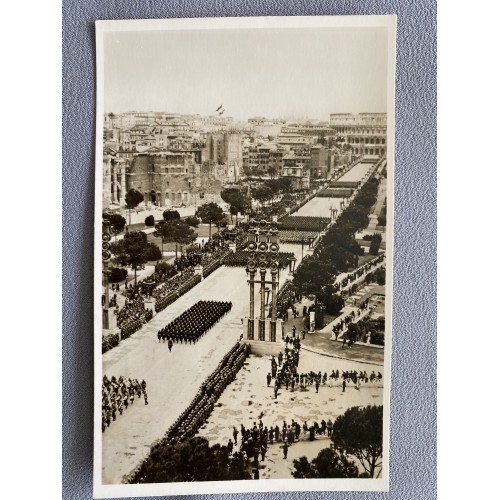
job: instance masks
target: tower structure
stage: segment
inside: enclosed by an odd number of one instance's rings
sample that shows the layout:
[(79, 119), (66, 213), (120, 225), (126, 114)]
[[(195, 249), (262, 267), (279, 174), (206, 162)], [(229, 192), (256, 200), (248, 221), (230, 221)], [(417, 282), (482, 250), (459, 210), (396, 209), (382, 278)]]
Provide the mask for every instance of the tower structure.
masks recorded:
[[(247, 236), (247, 244), (248, 252), (247, 268), (249, 276), (248, 282), (250, 291), (249, 302), (249, 315), (244, 321), (244, 335), (247, 340), (254, 340), (272, 342), (277, 342), (277, 332), (281, 332), (282, 320), (277, 318), (277, 295), (279, 264), (278, 258), (279, 246), (278, 231), (274, 222), (251, 220)], [(258, 318), (255, 317), (255, 284), (260, 285), (260, 313)], [(271, 300), (269, 313), (266, 317), (266, 311), (268, 303), (268, 289), (265, 285), (271, 285)], [(261, 277), (257, 280), (257, 272)], [(269, 273), (271, 278), (267, 280)]]

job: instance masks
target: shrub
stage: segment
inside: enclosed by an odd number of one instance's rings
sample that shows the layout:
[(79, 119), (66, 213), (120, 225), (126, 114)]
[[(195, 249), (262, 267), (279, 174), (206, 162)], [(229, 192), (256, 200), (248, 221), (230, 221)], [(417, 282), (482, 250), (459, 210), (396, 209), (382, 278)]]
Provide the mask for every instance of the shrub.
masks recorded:
[(118, 233), (122, 232), (124, 228), (126, 223), (126, 219), (122, 216), (118, 214), (108, 214), (106, 218), (114, 228), (111, 232), (114, 233), (114, 232)]
[(195, 228), (199, 226), (199, 224), (200, 220), (197, 217), (193, 216), (189, 216), (185, 218), (185, 222), (190, 226)]
[(166, 221), (178, 219), (180, 219), (180, 215), (178, 211), (174, 210), (165, 210), (163, 213), (163, 219)]
[(369, 251), (370, 255), (378, 255), (382, 237), (381, 238), (381, 234), (377, 233), (376, 232), (373, 236), (370, 247)]
[(145, 218), (145, 225), (149, 227), (153, 227), (155, 224), (155, 220), (153, 215), (150, 215)]
[(128, 274), (127, 270), (123, 268), (115, 267), (116, 268), (112, 268), (110, 273), (109, 280), (110, 283), (118, 283), (125, 280)]
[(376, 345), (384, 346), (385, 344), (385, 337), (384, 332), (371, 332), (371, 336), (370, 343)]
[(161, 262), (155, 265), (155, 272), (159, 274), (164, 275), (168, 278), (172, 277), (173, 276), (178, 273), (177, 272), (175, 266), (171, 265), (166, 262)]
[(386, 279), (385, 268), (381, 268), (376, 270), (376, 280), (378, 285), (385, 285), (386, 281)]

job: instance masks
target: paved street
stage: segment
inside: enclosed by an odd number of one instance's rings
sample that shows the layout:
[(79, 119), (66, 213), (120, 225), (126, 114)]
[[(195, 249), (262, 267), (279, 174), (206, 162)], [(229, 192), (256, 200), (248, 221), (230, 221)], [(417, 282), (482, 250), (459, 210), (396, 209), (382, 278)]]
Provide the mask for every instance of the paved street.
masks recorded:
[[(192, 399), (206, 376), (213, 371), (224, 354), (234, 345), (241, 333), (241, 318), (246, 312), (246, 301), (247, 287), (244, 268), (221, 268), (157, 315), (139, 331), (103, 355), (103, 373), (109, 377), (122, 375), (146, 380), (148, 384), (149, 405), (145, 406), (142, 401), (125, 411), (103, 434), (103, 480), (106, 484), (120, 482), (123, 475), (131, 471), (138, 462), (148, 454), (150, 444), (163, 435)], [(166, 343), (159, 344), (156, 335), (158, 330), (202, 298), (206, 300), (233, 300), (233, 310), (195, 344), (175, 344), (170, 354)]]
[(359, 163), (337, 180), (343, 182), (350, 182), (357, 181), (361, 180), (372, 166), (372, 163)]
[[(239, 338), (242, 332), (242, 319), (248, 312), (248, 287), (244, 268), (234, 267), (222, 267), (157, 315), (139, 331), (103, 355), (103, 371), (108, 377), (121, 375), (140, 379), (144, 378), (148, 384), (149, 405), (145, 406), (142, 401), (137, 402), (107, 428), (103, 436), (103, 481), (107, 484), (120, 482), (122, 477), (133, 469), (138, 462), (148, 454), (150, 444), (155, 440), (162, 437), (169, 427), (188, 405), (207, 376), (214, 370), (221, 359)], [(232, 301), (233, 309), (195, 344), (175, 344), (170, 354), (166, 344), (157, 342), (157, 331), (201, 299)], [(293, 251), (299, 245), (282, 245), (283, 251)], [(280, 278), (281, 285), (288, 277), (288, 271), (281, 271)], [(256, 311), (259, 310), (259, 295), (256, 290)]]

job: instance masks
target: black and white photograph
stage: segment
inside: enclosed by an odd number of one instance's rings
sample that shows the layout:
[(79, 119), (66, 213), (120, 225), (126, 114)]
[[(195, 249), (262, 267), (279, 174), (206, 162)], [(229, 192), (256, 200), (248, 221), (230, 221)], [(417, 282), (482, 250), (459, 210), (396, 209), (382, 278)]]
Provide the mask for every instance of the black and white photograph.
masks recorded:
[(112, 497), (265, 491), (387, 491), (389, 484), (390, 358), (391, 354), (394, 151), (394, 117), (396, 16), (341, 16), (337, 17), (285, 17), (103, 21), (96, 22), (97, 83), (94, 316), (94, 496)]

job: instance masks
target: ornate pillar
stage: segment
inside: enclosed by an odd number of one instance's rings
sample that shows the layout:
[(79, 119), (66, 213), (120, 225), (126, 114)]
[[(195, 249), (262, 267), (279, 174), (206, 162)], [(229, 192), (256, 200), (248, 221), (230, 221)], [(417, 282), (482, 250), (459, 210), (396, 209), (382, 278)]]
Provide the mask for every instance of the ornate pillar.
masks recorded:
[(108, 314), (109, 306), (109, 300), (108, 265), (111, 258), (111, 254), (109, 250), (110, 246), (111, 235), (110, 230), (110, 225), (109, 221), (105, 220), (102, 226), (102, 260), (104, 280), (105, 294), (105, 298), (103, 306), (103, 329), (109, 329), (109, 318)]
[(260, 291), (261, 299), (260, 317), (259, 324), (259, 340), (265, 340), (265, 287), (266, 269), (261, 268), (260, 272), (261, 278), (261, 287)]
[(117, 169), (119, 168), (118, 164), (115, 163), (112, 167), (112, 199), (113, 203), (117, 203), (119, 202), (117, 194), (117, 187), (118, 183), (117, 178)]
[(120, 186), (120, 198), (119, 202), (120, 206), (121, 206), (125, 205), (126, 185), (126, 166), (123, 162), (121, 165)]
[(256, 257), (255, 251), (257, 247), (256, 240), (257, 236), (255, 231), (252, 227), (247, 233), (248, 251), (248, 257), (247, 268), (250, 276), (249, 283), (250, 287), (249, 314), (247, 324), (247, 330), (246, 335), (248, 340), (254, 340), (255, 332), (254, 324), (255, 326), (255, 280), (257, 268)]
[(278, 232), (275, 228), (270, 233), (270, 246), (269, 246), (271, 262), (270, 262), (272, 294), (271, 311), (270, 334), (270, 342), (276, 342), (277, 318), (277, 280), (279, 269), (279, 255)]
[(277, 309), (277, 276), (278, 270), (276, 270), (272, 266), (271, 270), (272, 278), (272, 298), (271, 321), (270, 342), (276, 342), (276, 331)]
[(247, 337), (250, 341), (254, 339), (254, 325), (255, 313), (254, 309), (255, 299), (255, 286), (254, 288), (255, 281), (255, 277), (256, 273), (255, 270), (250, 270), (250, 304), (249, 311), (248, 328)]

